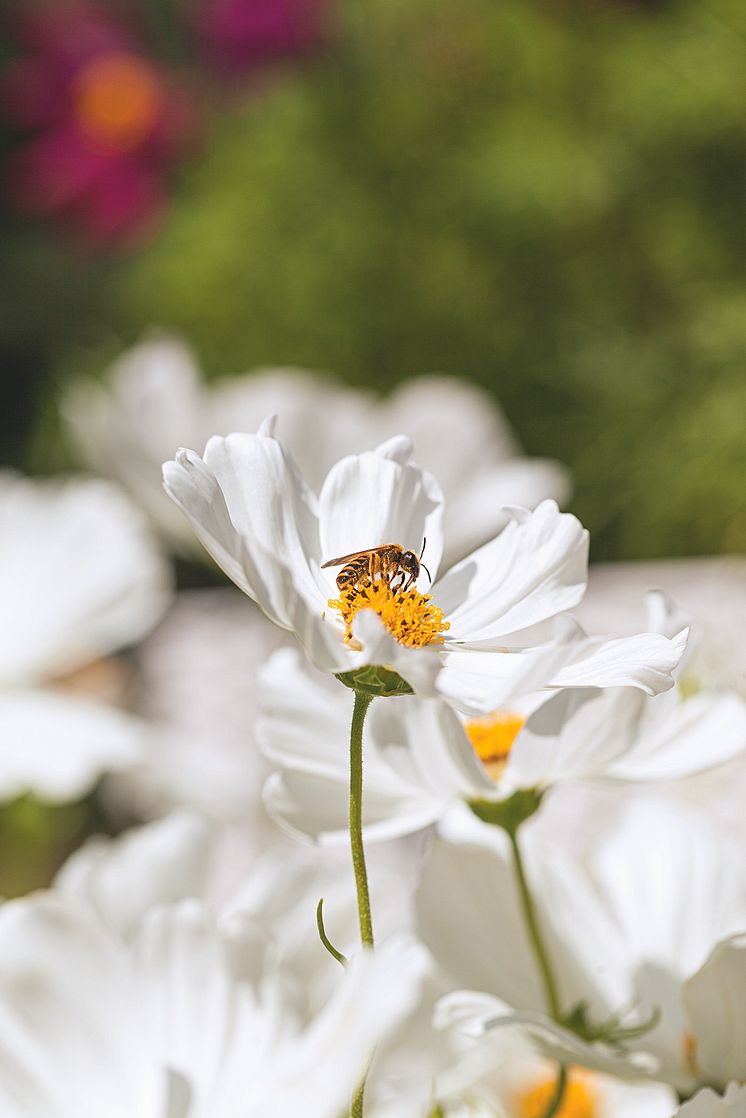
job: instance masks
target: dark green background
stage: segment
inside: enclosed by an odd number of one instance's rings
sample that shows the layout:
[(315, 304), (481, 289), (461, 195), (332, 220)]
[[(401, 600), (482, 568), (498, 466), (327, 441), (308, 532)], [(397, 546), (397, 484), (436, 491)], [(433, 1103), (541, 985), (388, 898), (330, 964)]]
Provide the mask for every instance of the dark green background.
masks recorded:
[(261, 364), (292, 363), (334, 370), (348, 382), (389, 387), (410, 374), (438, 370), (470, 377), (495, 392), (530, 453), (555, 456), (569, 464), (577, 481), (573, 508), (593, 531), (596, 558), (746, 550), (746, 13), (742, 0), (700, 0), (631, 6), (595, 0), (353, 0), (340, 6), (338, 38), (314, 61), (275, 74), (256, 95), (209, 108), (200, 152), (175, 175), (173, 204), (167, 223), (149, 247), (96, 258), (54, 231), (6, 218), (0, 236), (4, 267), (1, 319), (3, 459), (44, 472), (67, 461), (55, 434), (53, 395), (68, 375), (95, 370), (152, 324), (180, 328), (193, 340), (211, 377)]

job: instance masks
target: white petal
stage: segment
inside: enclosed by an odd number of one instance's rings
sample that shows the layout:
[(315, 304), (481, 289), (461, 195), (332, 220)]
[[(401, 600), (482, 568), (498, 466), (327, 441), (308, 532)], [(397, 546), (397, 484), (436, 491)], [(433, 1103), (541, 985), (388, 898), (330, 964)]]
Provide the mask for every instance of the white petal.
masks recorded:
[[(435, 479), (407, 461), (408, 440), (395, 439), (373, 451), (344, 458), (332, 468), (323, 486), (319, 500), (320, 531), (323, 561), (390, 543), (397, 544), (418, 554), (426, 538), (424, 561), (435, 580), (443, 546), (442, 515), (442, 493)], [(427, 575), (421, 571), (419, 586), (427, 586)], [(335, 587), (332, 576), (329, 581), (330, 591)]]
[(598, 848), (594, 860), (594, 875), (603, 888), (605, 903), (626, 940), (630, 958), (661, 964), (671, 975), (684, 977), (702, 965), (714, 942), (746, 926), (746, 879), (735, 846), (714, 832), (706, 820), (671, 803), (651, 796), (634, 800)]
[[(271, 1099), (272, 1118), (295, 1118), (301, 1113), (307, 1118), (334, 1118), (345, 1110), (375, 1045), (383, 1040), (414, 1006), (423, 975), (425, 963), (422, 951), (405, 941), (391, 940), (372, 955), (364, 953), (356, 957), (346, 971), (337, 991), (325, 1009), (284, 1057)], [(268, 1099), (251, 1106), (248, 1118), (266, 1118)]]
[(34, 481), (3, 472), (0, 476), (0, 534), (4, 540), (0, 561), (0, 615), (3, 619), (3, 640), (0, 649), (0, 679), (5, 683), (33, 682), (70, 671), (139, 639), (150, 629), (168, 603), (171, 577), (145, 530), (144, 521), (116, 487), (98, 480)]
[(746, 1118), (746, 1087), (735, 1084), (731, 1084), (725, 1096), (721, 1097), (709, 1088), (705, 1088), (676, 1112), (676, 1118), (723, 1118)]
[(406, 696), (393, 703), (377, 704), (371, 709), (368, 725), (376, 750), (413, 791), (419, 789), (423, 797), (441, 799), (445, 805), (459, 797), (483, 796), (494, 792), (494, 784), (477, 757), (458, 719), (445, 703)]
[(151, 908), (156, 905), (202, 895), (205, 887), (209, 849), (209, 827), (199, 816), (182, 813), (172, 815), (155, 823), (132, 830), (114, 839), (102, 836), (92, 837), (69, 858), (57, 875), (54, 884), (58, 891), (90, 906), (107, 926), (124, 937), (130, 935)]
[(5, 905), (0, 914), (0, 1113), (28, 1118), (101, 1118), (102, 1113), (115, 1118), (162, 1118), (162, 1073), (149, 1053), (143, 1023), (131, 999), (131, 974), (125, 952), (92, 916), (54, 897), (41, 896)]
[(272, 656), (259, 674), (261, 715), (256, 727), (256, 736), (266, 757), (271, 761), (297, 770), (332, 776), (347, 783), (349, 762), (348, 757), (352, 696), (348, 689), (337, 683), (305, 671), (299, 653), (294, 649), (280, 649)]
[(561, 687), (579, 687), (584, 686), (615, 687), (632, 686), (641, 688), (648, 694), (653, 695), (670, 688), (674, 681), (673, 675), (686, 649), (688, 630), (684, 630), (671, 639), (652, 633), (642, 633), (635, 636), (614, 639), (590, 638), (577, 642), (575, 656), (551, 679), (551, 685)]
[(437, 960), (453, 977), (457, 986), (490, 993), (513, 1005), (542, 1010), (544, 1005), (541, 983), (528, 941), (509, 856), (498, 857), (489, 851), (470, 845), (458, 846), (437, 840), (431, 847), (424, 866), (416, 900), (418, 934)]
[(82, 379), (64, 393), (61, 404), (63, 417), (88, 465), (98, 474), (118, 481), (178, 551), (195, 552), (199, 547), (186, 521), (163, 491), (160, 482), (160, 464), (180, 445), (204, 446), (207, 435), (223, 428), (210, 426), (202, 394), (200, 371), (195, 356), (186, 343), (174, 335), (154, 332), (127, 351), (109, 367), (104, 382), (88, 378)]
[(632, 780), (643, 779), (656, 780), (677, 779), (726, 762), (741, 753), (746, 746), (746, 705), (738, 696), (701, 693), (678, 703), (675, 709), (666, 712), (667, 716), (639, 737), (637, 746), (618, 759), (611, 768), (610, 774), (621, 779)]
[[(505, 460), (491, 466), (484, 460), (457, 482), (451, 482), (440, 467), (434, 470), (444, 490), (446, 505), (446, 548), (444, 563), (448, 567), (492, 538), (505, 527), (509, 519), (508, 508), (513, 507), (535, 508), (548, 497), (563, 505), (571, 490), (568, 471), (558, 463), (549, 460), (520, 457)], [(427, 466), (427, 459), (421, 454), (416, 440), (417, 459)]]
[[(305, 557), (293, 572), (286, 563), (290, 554), (297, 555), (300, 544), (295, 531), (294, 547), (287, 547), (282, 533), (294, 534), (291, 511), (283, 506), (285, 495), (272, 494), (265, 491), (263, 502), (257, 502), (256, 510), (261, 529), (249, 540), (232, 522), (233, 509), (229, 511), (220, 483), (206, 464), (193, 451), (179, 451), (175, 461), (164, 464), (164, 483), (167, 491), (188, 516), (197, 535), (211, 556), (238, 587), (253, 598), (274, 622), (284, 628), (293, 629), (292, 612), (300, 608), (296, 600), (303, 589), (309, 590), (310, 573)], [(311, 589), (313, 603), (320, 613), (325, 603), (314, 584)], [(275, 440), (243, 436), (276, 447)], [(267, 522), (262, 524), (259, 509), (267, 515)], [(251, 501), (248, 494), (243, 501)]]
[[(323, 845), (347, 845), (349, 841), (349, 801), (348, 780), (336, 780), (310, 772), (289, 770), (271, 775), (265, 785), (265, 803), (271, 816), (289, 833)], [(440, 805), (431, 798), (408, 794), (406, 788), (389, 773), (376, 772), (370, 779), (370, 770), (373, 766), (367, 765), (363, 796), (364, 838), (371, 842), (388, 840), (417, 832), (433, 823), (440, 815)]]
[(493, 640), (527, 628), (577, 604), (584, 592), (587, 568), (588, 535), (574, 516), (560, 513), (555, 502), (546, 500), (532, 513), (522, 510), (511, 510), (511, 519), (500, 535), (455, 566), (434, 588), (434, 598), (451, 622), (450, 638), (455, 641)]
[(40, 798), (53, 802), (77, 799), (89, 791), (103, 773), (131, 768), (139, 761), (147, 744), (149, 730), (143, 723), (126, 713), (93, 701), (50, 690), (8, 691), (0, 695), (0, 797), (8, 799), (32, 790)]
[(709, 1083), (724, 1088), (730, 1080), (746, 1081), (746, 935), (741, 934), (719, 943), (698, 972), (685, 982), (684, 997), (691, 1029), (697, 1042), (696, 1059), (701, 1078)]

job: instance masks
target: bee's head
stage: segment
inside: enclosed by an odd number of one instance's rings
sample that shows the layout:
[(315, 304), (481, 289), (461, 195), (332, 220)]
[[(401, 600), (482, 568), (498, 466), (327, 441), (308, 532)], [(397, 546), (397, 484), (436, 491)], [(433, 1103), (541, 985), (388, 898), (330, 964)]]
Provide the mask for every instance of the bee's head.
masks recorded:
[(410, 574), (414, 580), (419, 576), (421, 566), (425, 570), (431, 582), (430, 574), (425, 565), (421, 563), (421, 557), (412, 551), (408, 550), (402, 553), (399, 560), (400, 566)]

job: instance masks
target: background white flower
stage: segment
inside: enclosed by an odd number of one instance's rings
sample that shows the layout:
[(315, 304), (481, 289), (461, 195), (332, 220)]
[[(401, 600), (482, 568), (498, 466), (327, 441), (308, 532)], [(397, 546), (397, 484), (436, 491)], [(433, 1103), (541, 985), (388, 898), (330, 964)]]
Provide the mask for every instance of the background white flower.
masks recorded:
[(241, 594), (229, 589), (181, 591), (165, 619), (136, 651), (135, 661), (137, 684), (133, 707), (153, 728), (149, 747), (137, 766), (107, 782), (107, 797), (124, 809), (150, 818), (177, 807), (195, 808), (212, 819), (241, 827), (243, 845), (255, 855), (278, 838), (278, 831), (263, 809), (261, 789), (268, 770), (254, 735), (259, 702), (257, 673), (270, 653), (277, 648), (283, 635)]
[[(711, 832), (706, 820), (653, 798), (634, 803), (605, 833), (597, 829), (587, 862), (558, 857), (559, 835), (548, 849), (533, 836), (530, 823), (522, 832), (524, 855), (539, 919), (558, 982), (562, 1012), (567, 1014), (583, 1001), (591, 1020), (598, 1025), (623, 1011), (632, 1020), (643, 1020), (654, 1008), (660, 1012), (660, 1022), (629, 1049), (655, 1058), (637, 1065), (679, 1088), (688, 1089), (708, 1081), (709, 1067), (693, 1061), (689, 1039), (693, 1027), (686, 1014), (685, 983), (703, 966), (717, 942), (746, 928), (746, 876), (736, 848)], [(459, 986), (490, 995), (454, 995), (450, 1010), (467, 1019), (497, 1022), (509, 1005), (519, 1010), (518, 1019), (551, 1041), (546, 1048), (572, 1061), (623, 1072), (619, 1057), (603, 1046), (596, 1048), (540, 1018), (545, 1008), (541, 981), (526, 936), (511, 863), (502, 832), (452, 814), (444, 827), (455, 842), (436, 841), (427, 859), (418, 896), (419, 933)]]
[(300, 1112), (313, 1118), (339, 1118), (376, 1042), (407, 1012), (417, 995), (421, 963), (415, 950), (403, 944), (390, 944), (377, 954), (358, 956), (344, 974), (338, 969), (337, 988), (325, 1008), (309, 1023), (298, 1019), (293, 987), (282, 974), (263, 972), (256, 932), (236, 919), (222, 932), (195, 901), (150, 911), (131, 946), (114, 936), (89, 911), (52, 894), (7, 904), (0, 912), (0, 1112), (32, 1118), (133, 1118), (266, 1118), (294, 1118)]
[(107, 482), (79, 479), (37, 481), (6, 473), (0, 475), (0, 614), (4, 626), (0, 646), (0, 797), (9, 798), (29, 789), (50, 800), (72, 799), (85, 793), (102, 772), (131, 765), (143, 745), (145, 729), (140, 723), (101, 701), (98, 684), (108, 685), (112, 673), (87, 671), (90, 664), (137, 641), (157, 622), (170, 597), (170, 575), (146, 530), (142, 518), (117, 488)]
[(492, 536), (504, 521), (500, 509), (509, 504), (532, 507), (548, 496), (563, 501), (569, 490), (567, 472), (556, 462), (525, 457), (498, 406), (488, 392), (450, 376), (413, 377), (383, 400), (366, 391), (347, 387), (327, 375), (296, 369), (258, 369), (239, 378), (210, 384), (204, 384), (195, 357), (186, 343), (170, 335), (151, 335), (123, 355), (108, 370), (102, 383), (84, 381), (70, 388), (61, 404), (69, 429), (90, 467), (121, 482), (177, 548), (195, 553), (194, 539), (161, 493), (157, 480), (161, 464), (178, 445), (202, 448), (212, 434), (256, 429), (268, 413), (281, 413), (280, 433), (312, 485), (317, 489), (331, 466), (343, 456), (372, 448), (399, 431), (414, 439), (423, 465), (439, 475), (447, 500), (447, 534), (449, 563)]

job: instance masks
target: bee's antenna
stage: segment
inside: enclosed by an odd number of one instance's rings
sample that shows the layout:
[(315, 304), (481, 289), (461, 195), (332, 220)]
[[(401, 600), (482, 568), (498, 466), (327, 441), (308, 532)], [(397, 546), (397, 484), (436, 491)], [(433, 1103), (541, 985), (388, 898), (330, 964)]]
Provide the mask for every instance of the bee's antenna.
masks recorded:
[(425, 549), (426, 543), (426, 537), (423, 537), (423, 543), (419, 558), (421, 559)]
[(425, 563), (421, 563), (421, 565), (426, 572), (428, 576), (429, 581), (432, 585), (432, 578), (430, 573), (428, 569), (424, 564)]

